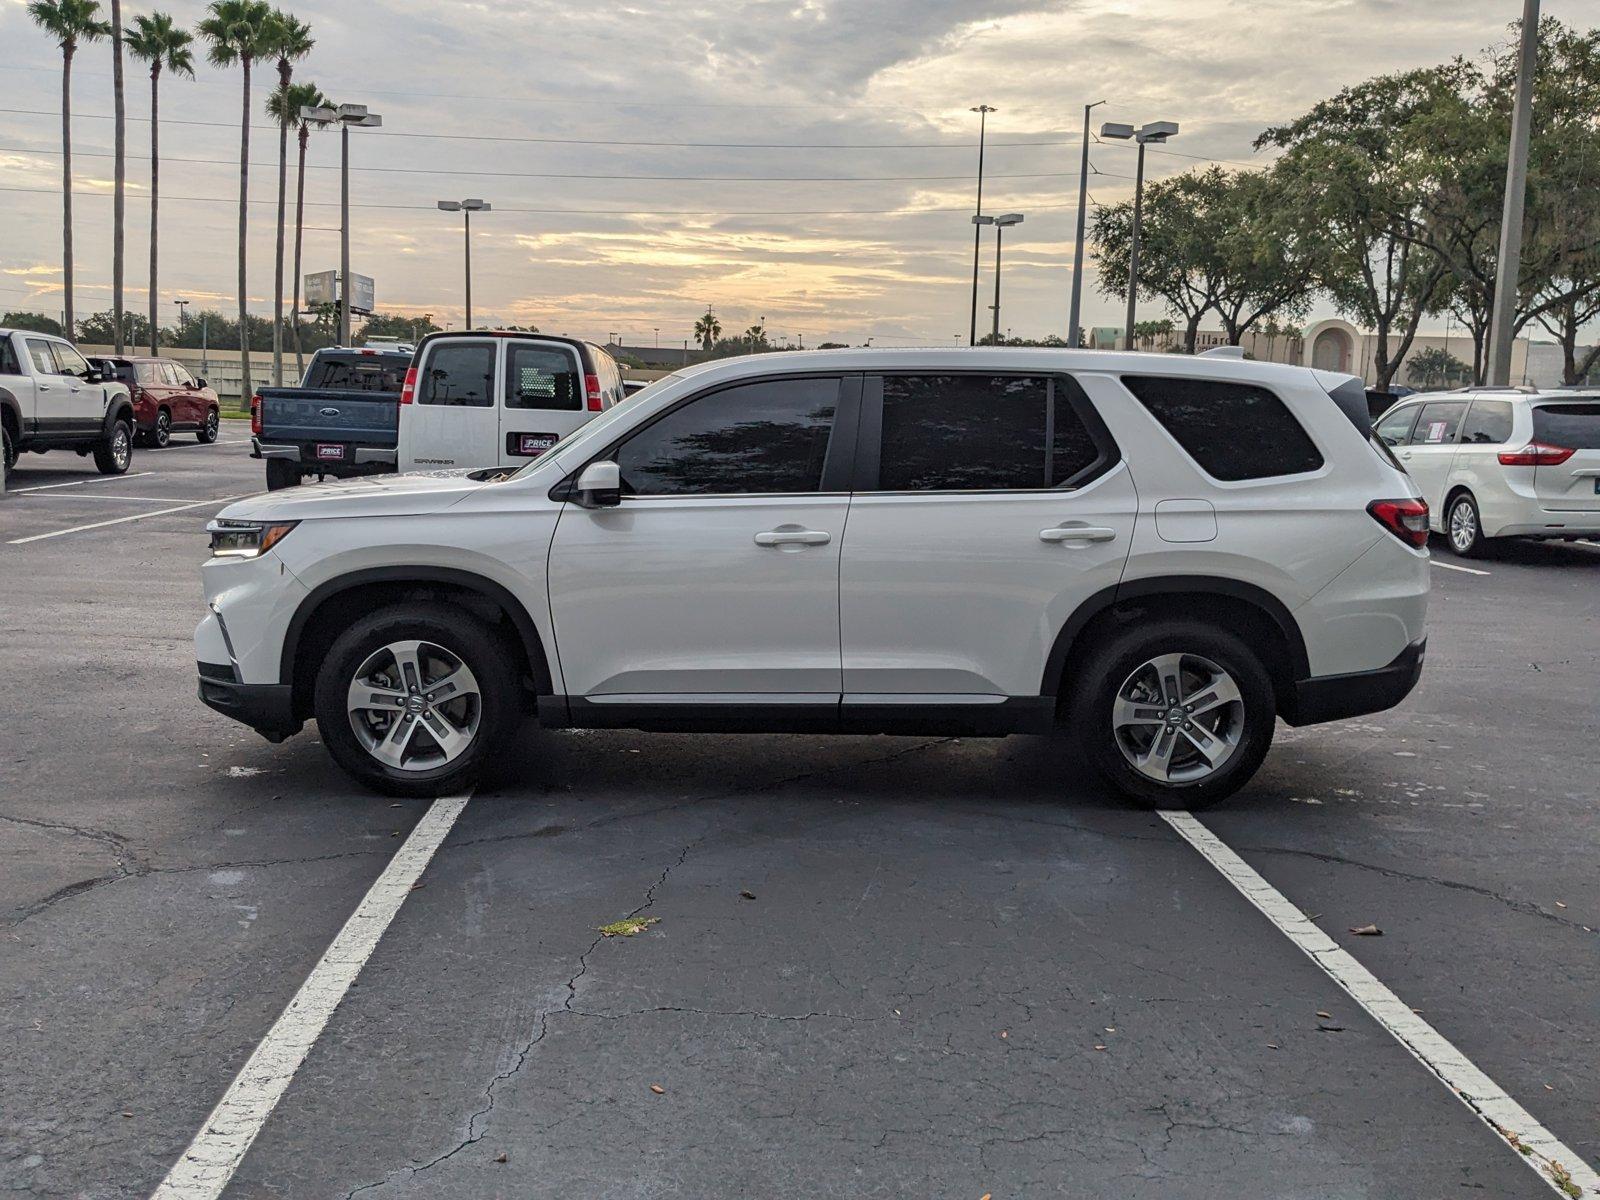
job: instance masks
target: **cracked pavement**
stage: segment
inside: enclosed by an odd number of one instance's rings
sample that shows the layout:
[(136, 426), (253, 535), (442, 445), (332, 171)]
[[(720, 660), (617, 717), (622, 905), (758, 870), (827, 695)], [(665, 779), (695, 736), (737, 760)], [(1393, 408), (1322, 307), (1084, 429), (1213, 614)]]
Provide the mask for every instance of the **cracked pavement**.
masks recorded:
[[(1543, 1196), (1549, 1189), (1160, 821), (1099, 795), (1059, 741), (548, 734), (529, 727), (493, 782), (474, 797), (296, 1077), (230, 1186), (229, 1197), (908, 1196), (1350, 1197)], [(68, 1197), (148, 1196), (425, 807), (354, 792), (308, 732), (275, 748), (194, 702), (188, 631), (197, 617), (201, 518), (192, 512), (0, 551), (5, 709), (0, 806), (0, 1193)], [(1600, 654), (1600, 548), (1518, 547), (1478, 577), (1438, 571), (1424, 687), (1396, 713), (1281, 735), (1257, 783), (1204, 821), (1579, 1154), (1600, 1160), (1593, 718)], [(161, 459), (158, 474), (118, 484), (163, 496), (229, 494), (260, 468), (230, 447)], [(645, 913), (658, 921), (635, 937), (602, 937), (599, 926)], [(31, 470), (38, 483), (79, 478), (72, 470)], [(53, 510), (34, 500), (25, 520), (42, 529)], [(1381, 939), (1345, 935), (1375, 921)]]

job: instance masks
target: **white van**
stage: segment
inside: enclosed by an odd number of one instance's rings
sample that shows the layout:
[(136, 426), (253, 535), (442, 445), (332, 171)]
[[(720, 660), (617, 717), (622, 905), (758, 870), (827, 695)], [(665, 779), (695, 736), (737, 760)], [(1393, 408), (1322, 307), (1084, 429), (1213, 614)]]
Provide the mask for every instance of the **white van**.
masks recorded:
[(582, 340), (512, 331), (461, 331), (433, 333), (422, 340), (404, 381), (399, 410), (397, 468), (400, 472), (523, 464), (625, 397), (620, 368), (603, 348)]

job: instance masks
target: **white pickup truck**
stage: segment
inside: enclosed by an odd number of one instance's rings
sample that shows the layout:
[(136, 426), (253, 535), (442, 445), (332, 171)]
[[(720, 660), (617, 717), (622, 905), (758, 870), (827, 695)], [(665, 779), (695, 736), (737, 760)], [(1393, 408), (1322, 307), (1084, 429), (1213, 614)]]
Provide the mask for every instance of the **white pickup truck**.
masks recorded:
[(0, 329), (0, 429), (3, 433), (4, 469), (8, 478), (21, 451), (75, 450), (81, 457), (93, 454), (96, 466), (102, 474), (117, 475), (127, 472), (132, 458), (134, 415), (129, 389), (122, 383), (106, 380), (65, 338), (29, 331)]

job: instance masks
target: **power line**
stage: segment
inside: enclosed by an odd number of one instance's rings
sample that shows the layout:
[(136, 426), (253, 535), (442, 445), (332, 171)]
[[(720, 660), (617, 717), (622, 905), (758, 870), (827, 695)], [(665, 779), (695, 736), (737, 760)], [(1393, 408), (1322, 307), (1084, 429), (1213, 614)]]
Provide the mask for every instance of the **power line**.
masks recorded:
[[(873, 182), (926, 181), (968, 181), (972, 174), (939, 175), (835, 176), (753, 176), (489, 171), (433, 168), (350, 166), (351, 172), (577, 180), (617, 181), (754, 182)], [(235, 159), (196, 158), (163, 156), (161, 162), (200, 165), (238, 166)], [(1019, 179), (1063, 178), (1073, 176), (1076, 172), (1041, 172), (991, 175), (990, 178)], [(44, 148), (0, 147), (0, 153), (60, 156), (64, 151)], [(114, 158), (114, 152), (95, 152), (74, 149), (74, 157)], [(306, 164), (309, 170), (339, 171), (338, 164)], [(250, 164), (251, 169), (273, 170), (278, 165), (274, 162)], [(124, 157), (131, 160), (147, 161), (149, 156), (130, 152)]]

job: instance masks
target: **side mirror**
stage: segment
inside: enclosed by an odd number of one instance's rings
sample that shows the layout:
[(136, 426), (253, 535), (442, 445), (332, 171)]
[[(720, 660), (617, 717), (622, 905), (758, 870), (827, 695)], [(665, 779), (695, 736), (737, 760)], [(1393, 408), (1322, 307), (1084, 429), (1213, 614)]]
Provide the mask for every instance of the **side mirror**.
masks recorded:
[(581, 506), (592, 509), (619, 506), (621, 497), (620, 488), (620, 468), (615, 461), (597, 461), (591, 463), (580, 473), (573, 490), (573, 499)]
[(195, 377), (193, 384), (194, 389), (205, 389), (208, 385), (206, 379), (202, 377)]
[(100, 370), (91, 367), (84, 373), (84, 382), (91, 384), (97, 384), (105, 381), (106, 377)]

